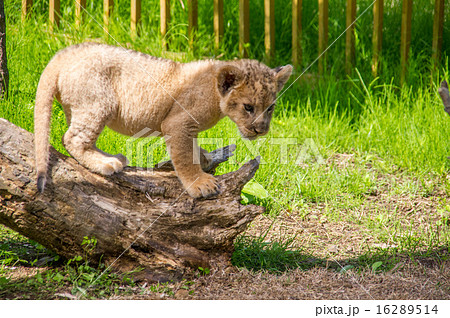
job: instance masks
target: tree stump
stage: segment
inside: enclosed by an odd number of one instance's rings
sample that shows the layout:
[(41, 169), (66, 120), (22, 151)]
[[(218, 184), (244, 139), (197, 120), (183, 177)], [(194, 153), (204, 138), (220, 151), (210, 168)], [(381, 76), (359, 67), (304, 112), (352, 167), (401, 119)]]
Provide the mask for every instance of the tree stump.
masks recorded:
[[(248, 223), (264, 211), (262, 207), (251, 205), (242, 205), (240, 195), (242, 187), (253, 177), (259, 166), (259, 158), (249, 161), (236, 171), (217, 177), (223, 191), (214, 199), (193, 199), (184, 190), (169, 162), (154, 171), (129, 166), (122, 172), (108, 178), (91, 172), (80, 165), (73, 159), (61, 154), (51, 147), (48, 184), (43, 194), (38, 193), (36, 186), (33, 134), (22, 129), (0, 118), (0, 222), (23, 235), (32, 239), (68, 259), (85, 253), (82, 245), (83, 237), (96, 238), (98, 243), (88, 256), (92, 263), (104, 262), (113, 269), (123, 272), (139, 268), (136, 278), (152, 281), (180, 280), (186, 272), (199, 267), (216, 268), (229, 265), (235, 237), (246, 229)], [(233, 147), (229, 146), (211, 153), (215, 163), (211, 170), (232, 155)]]

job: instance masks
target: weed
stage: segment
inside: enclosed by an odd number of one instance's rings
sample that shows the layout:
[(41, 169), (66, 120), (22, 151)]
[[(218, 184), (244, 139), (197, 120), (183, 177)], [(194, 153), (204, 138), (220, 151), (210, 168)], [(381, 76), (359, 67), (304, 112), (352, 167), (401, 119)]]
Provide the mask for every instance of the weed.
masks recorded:
[(200, 275), (209, 275), (210, 273), (210, 269), (206, 267), (205, 268), (203, 267), (198, 267), (198, 268)]

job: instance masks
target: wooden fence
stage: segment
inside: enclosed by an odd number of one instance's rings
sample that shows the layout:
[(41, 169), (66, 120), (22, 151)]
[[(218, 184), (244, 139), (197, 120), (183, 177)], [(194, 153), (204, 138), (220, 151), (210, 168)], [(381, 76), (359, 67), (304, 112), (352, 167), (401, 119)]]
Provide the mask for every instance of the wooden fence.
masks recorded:
[[(400, 53), (401, 57), (401, 82), (405, 81), (411, 37), (412, 0), (402, 0), (401, 43)], [(354, 65), (355, 53), (355, 45), (354, 22), (356, 18), (356, 0), (347, 0), (346, 7), (346, 23), (345, 66), (346, 72), (350, 73)], [(385, 0), (376, 0), (373, 5), (374, 20), (373, 25), (373, 52), (372, 69), (374, 76), (378, 74), (382, 47), (383, 9)], [(301, 42), (302, 38), (302, 0), (292, 0), (292, 61), (295, 66), (300, 66), (302, 62)], [(325, 73), (326, 50), (328, 45), (328, 0), (318, 0), (319, 12), (318, 45), (319, 61), (319, 73)], [(444, 0), (435, 0), (432, 46), (432, 59), (436, 66), (440, 60), (442, 45), (444, 18)], [(265, 16), (265, 52), (268, 59), (274, 56), (275, 48), (275, 0), (264, 0)], [(249, 18), (250, 14), (249, 0), (239, 0), (239, 50), (242, 58), (248, 55), (246, 48), (250, 38)], [(214, 22), (215, 44), (217, 49), (220, 45), (221, 39), (224, 33), (224, 0), (213, 0), (214, 6)], [(160, 0), (160, 27), (164, 48), (168, 45), (165, 38), (170, 20), (170, 0)], [(198, 0), (187, 0), (188, 12), (188, 32), (191, 42), (198, 26)], [(141, 15), (141, 0), (130, 0), (131, 10), (131, 19), (130, 32), (137, 37)], [(60, 10), (60, 0), (49, 0), (49, 18), (52, 27), (59, 24)], [(103, 0), (103, 21), (105, 30), (107, 33), (110, 16), (114, 5), (114, 0)], [(83, 12), (87, 0), (75, 0), (76, 24), (81, 25), (83, 18)], [(33, 0), (22, 0), (22, 19), (26, 18), (33, 4)]]

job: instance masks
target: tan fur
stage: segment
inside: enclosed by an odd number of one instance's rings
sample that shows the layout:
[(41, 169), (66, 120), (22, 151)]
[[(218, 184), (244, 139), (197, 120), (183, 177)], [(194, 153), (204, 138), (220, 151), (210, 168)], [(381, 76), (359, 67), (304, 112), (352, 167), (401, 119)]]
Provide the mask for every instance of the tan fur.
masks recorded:
[[(214, 177), (202, 171), (201, 164), (195, 164), (194, 153), (203, 153), (194, 140), (199, 132), (211, 128), (224, 116), (229, 116), (237, 125), (243, 137), (253, 139), (268, 132), (273, 109), (266, 110), (275, 102), (276, 96), (288, 79), (293, 69), (290, 65), (273, 70), (255, 60), (216, 61), (212, 60), (193, 62), (184, 64), (153, 57), (134, 51), (101, 44), (85, 43), (69, 47), (57, 53), (44, 70), (37, 89), (35, 112), (35, 139), (38, 185), (38, 190), (43, 191), (45, 185), (48, 161), (48, 146), (51, 109), (54, 96), (63, 106), (69, 128), (62, 139), (67, 150), (79, 163), (93, 171), (105, 175), (121, 171), (128, 162), (123, 155), (109, 155), (96, 148), (95, 143), (105, 125), (122, 134), (132, 136), (146, 127), (171, 137), (166, 141), (178, 176), (189, 194), (194, 197), (208, 197), (218, 193), (218, 183)], [(202, 166), (207, 163), (207, 157), (201, 157)], [(245, 110), (245, 105), (253, 107), (253, 111)]]

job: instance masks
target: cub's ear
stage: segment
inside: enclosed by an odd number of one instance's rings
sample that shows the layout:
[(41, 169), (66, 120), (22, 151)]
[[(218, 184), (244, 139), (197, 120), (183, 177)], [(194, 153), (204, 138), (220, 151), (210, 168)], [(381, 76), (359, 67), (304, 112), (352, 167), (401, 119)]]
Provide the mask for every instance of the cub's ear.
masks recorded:
[(223, 97), (227, 95), (231, 90), (239, 85), (243, 81), (244, 77), (243, 73), (238, 67), (227, 65), (222, 67), (218, 70), (217, 77), (217, 85), (219, 92)]
[(277, 87), (278, 93), (282, 89), (287, 81), (291, 75), (293, 68), (291, 65), (285, 65), (287, 66), (283, 66), (275, 68), (274, 71), (276, 72), (275, 77), (275, 78), (277, 82)]

